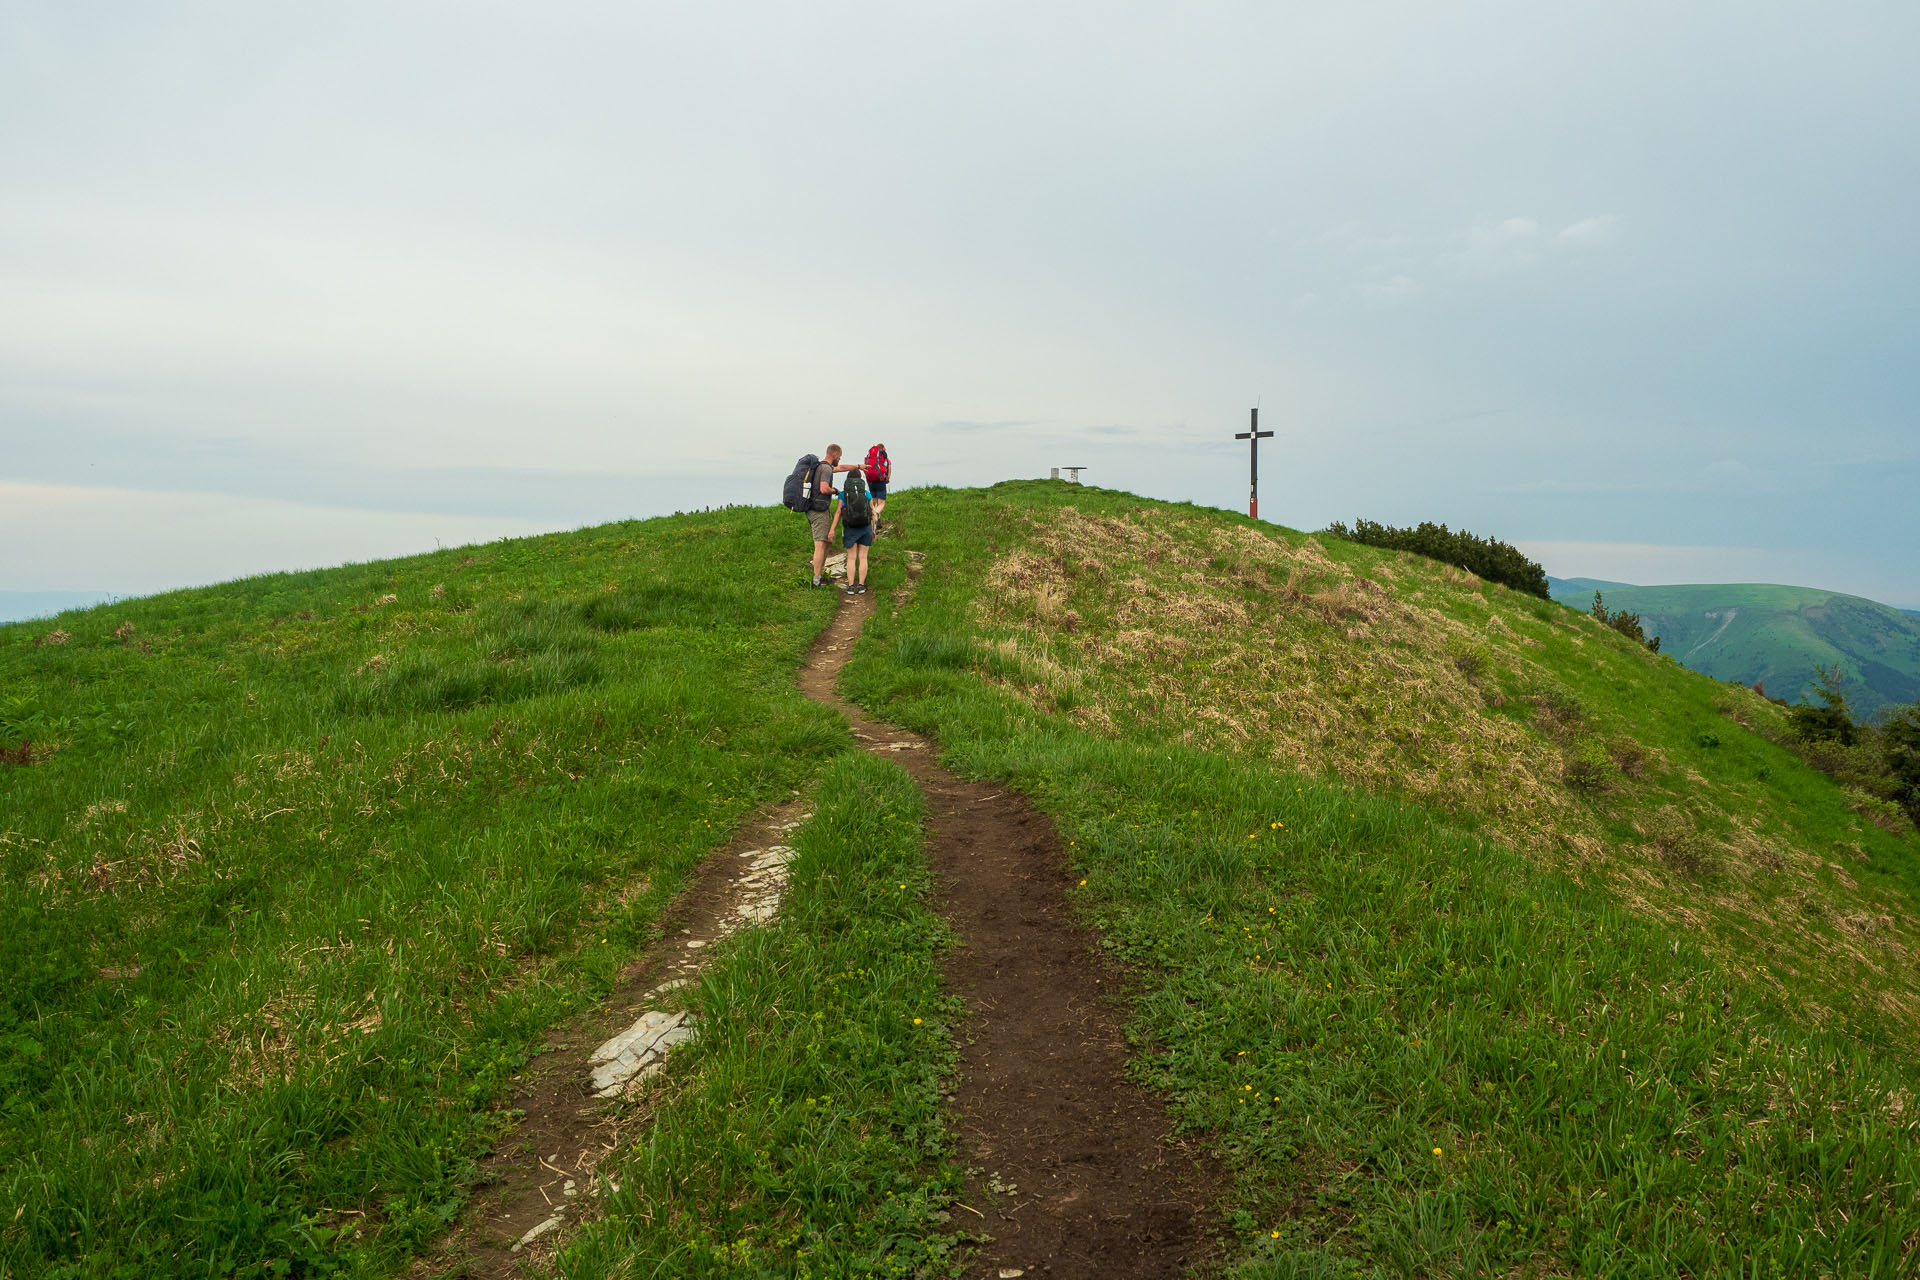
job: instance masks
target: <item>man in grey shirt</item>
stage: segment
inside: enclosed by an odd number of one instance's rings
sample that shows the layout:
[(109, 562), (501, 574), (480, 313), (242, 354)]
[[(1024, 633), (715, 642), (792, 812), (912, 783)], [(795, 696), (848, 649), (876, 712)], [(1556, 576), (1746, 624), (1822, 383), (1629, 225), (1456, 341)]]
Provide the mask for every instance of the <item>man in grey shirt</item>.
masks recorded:
[(837, 521), (834, 506), (837, 495), (833, 485), (833, 478), (837, 471), (847, 469), (838, 466), (843, 451), (838, 444), (829, 444), (821, 463), (815, 468), (810, 486), (811, 503), (807, 516), (814, 543), (812, 561), (812, 586), (823, 586), (823, 572), (829, 544)]

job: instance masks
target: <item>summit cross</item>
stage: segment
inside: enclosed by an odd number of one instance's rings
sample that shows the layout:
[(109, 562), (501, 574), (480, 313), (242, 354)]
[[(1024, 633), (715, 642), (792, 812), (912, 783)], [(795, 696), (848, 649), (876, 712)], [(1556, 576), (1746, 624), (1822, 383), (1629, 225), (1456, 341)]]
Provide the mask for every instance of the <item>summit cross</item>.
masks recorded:
[(1259, 439), (1272, 437), (1275, 433), (1271, 431), (1262, 431), (1258, 429), (1258, 408), (1254, 407), (1251, 412), (1250, 431), (1236, 434), (1234, 438), (1238, 440), (1249, 440), (1250, 450), (1249, 517), (1258, 520), (1257, 479), (1257, 448)]

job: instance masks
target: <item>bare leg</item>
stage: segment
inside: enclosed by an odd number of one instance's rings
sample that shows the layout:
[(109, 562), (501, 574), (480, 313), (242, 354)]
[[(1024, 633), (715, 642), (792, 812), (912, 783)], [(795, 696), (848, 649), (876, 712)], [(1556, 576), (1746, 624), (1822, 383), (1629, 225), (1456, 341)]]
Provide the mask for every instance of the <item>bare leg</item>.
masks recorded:
[[(857, 544), (850, 550), (849, 573), (849, 580), (862, 584), (866, 582), (868, 563), (868, 555), (870, 548), (864, 544)], [(856, 556), (858, 561), (857, 578), (853, 577), (855, 572), (852, 561)]]
[(827, 553), (827, 542), (815, 540), (812, 561), (812, 574), (814, 579), (819, 579), (822, 574)]

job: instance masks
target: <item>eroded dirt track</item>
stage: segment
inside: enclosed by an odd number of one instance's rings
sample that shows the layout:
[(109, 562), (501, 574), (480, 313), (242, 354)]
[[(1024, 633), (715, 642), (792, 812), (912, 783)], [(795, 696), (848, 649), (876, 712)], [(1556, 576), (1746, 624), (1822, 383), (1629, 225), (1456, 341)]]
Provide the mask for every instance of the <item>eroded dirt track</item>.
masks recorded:
[[(1221, 1176), (1215, 1166), (1169, 1138), (1170, 1124), (1159, 1102), (1124, 1078), (1127, 1053), (1115, 1002), (1125, 977), (1103, 960), (1068, 908), (1069, 864), (1050, 821), (1015, 792), (962, 780), (939, 766), (926, 739), (871, 720), (837, 694), (836, 681), (876, 600), (842, 596), (838, 615), (811, 652), (799, 680), (804, 693), (842, 713), (865, 748), (900, 761), (929, 799), (928, 847), (940, 908), (960, 941), (943, 966), (949, 987), (969, 1009), (951, 1109), (963, 1160), (978, 1171), (955, 1225), (991, 1236), (968, 1270), (969, 1280), (1017, 1271), (1031, 1277), (1125, 1280), (1178, 1277), (1207, 1257)], [(761, 851), (780, 848), (807, 808), (799, 797), (759, 816), (705, 862), (663, 921), (665, 935), (631, 966), (609, 1000), (548, 1033), (547, 1048), (518, 1081), (513, 1105), (525, 1113), (487, 1161), (462, 1222), (413, 1272), (483, 1279), (544, 1271), (569, 1228), (594, 1214), (595, 1166), (620, 1145), (621, 1130), (648, 1123), (645, 1090), (635, 1081), (625, 1107), (608, 1107), (596, 1076), (595, 1049), (664, 1003), (661, 993), (698, 978), (709, 945), (766, 917), (775, 902), (753, 884)]]
[(1068, 909), (1069, 863), (1050, 821), (1015, 792), (962, 780), (940, 766), (927, 740), (870, 719), (836, 693), (836, 679), (875, 601), (875, 595), (844, 598), (838, 618), (819, 641), (800, 681), (806, 694), (844, 713), (866, 749), (898, 759), (929, 799), (928, 855), (936, 877), (939, 907), (960, 940), (944, 967), (948, 985), (970, 1010), (952, 1111), (963, 1160), (981, 1170), (968, 1203), (991, 1238), (968, 1275), (992, 1278), (1015, 1268), (1030, 1276), (1101, 1278), (1178, 1277), (1210, 1253), (1212, 1213), (1223, 1180), (1217, 1166), (1169, 1138), (1171, 1125), (1160, 1103), (1125, 1079), (1127, 1051), (1114, 1001), (1125, 977), (1103, 961)]

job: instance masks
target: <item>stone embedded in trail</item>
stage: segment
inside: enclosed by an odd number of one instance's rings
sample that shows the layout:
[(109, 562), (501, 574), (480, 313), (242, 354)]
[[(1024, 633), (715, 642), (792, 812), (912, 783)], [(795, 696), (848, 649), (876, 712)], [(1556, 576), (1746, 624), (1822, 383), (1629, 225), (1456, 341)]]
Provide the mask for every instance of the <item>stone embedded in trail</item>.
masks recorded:
[(600, 1046), (589, 1059), (590, 1065), (595, 1064), (590, 1083), (599, 1097), (617, 1096), (631, 1081), (651, 1074), (660, 1068), (667, 1053), (676, 1045), (691, 1039), (694, 1033), (687, 1013), (654, 1010), (645, 1014), (629, 1029)]
[(543, 1221), (524, 1234), (512, 1248), (511, 1252), (518, 1252), (539, 1238), (558, 1228), (564, 1222), (564, 1213), (557, 1213)]

